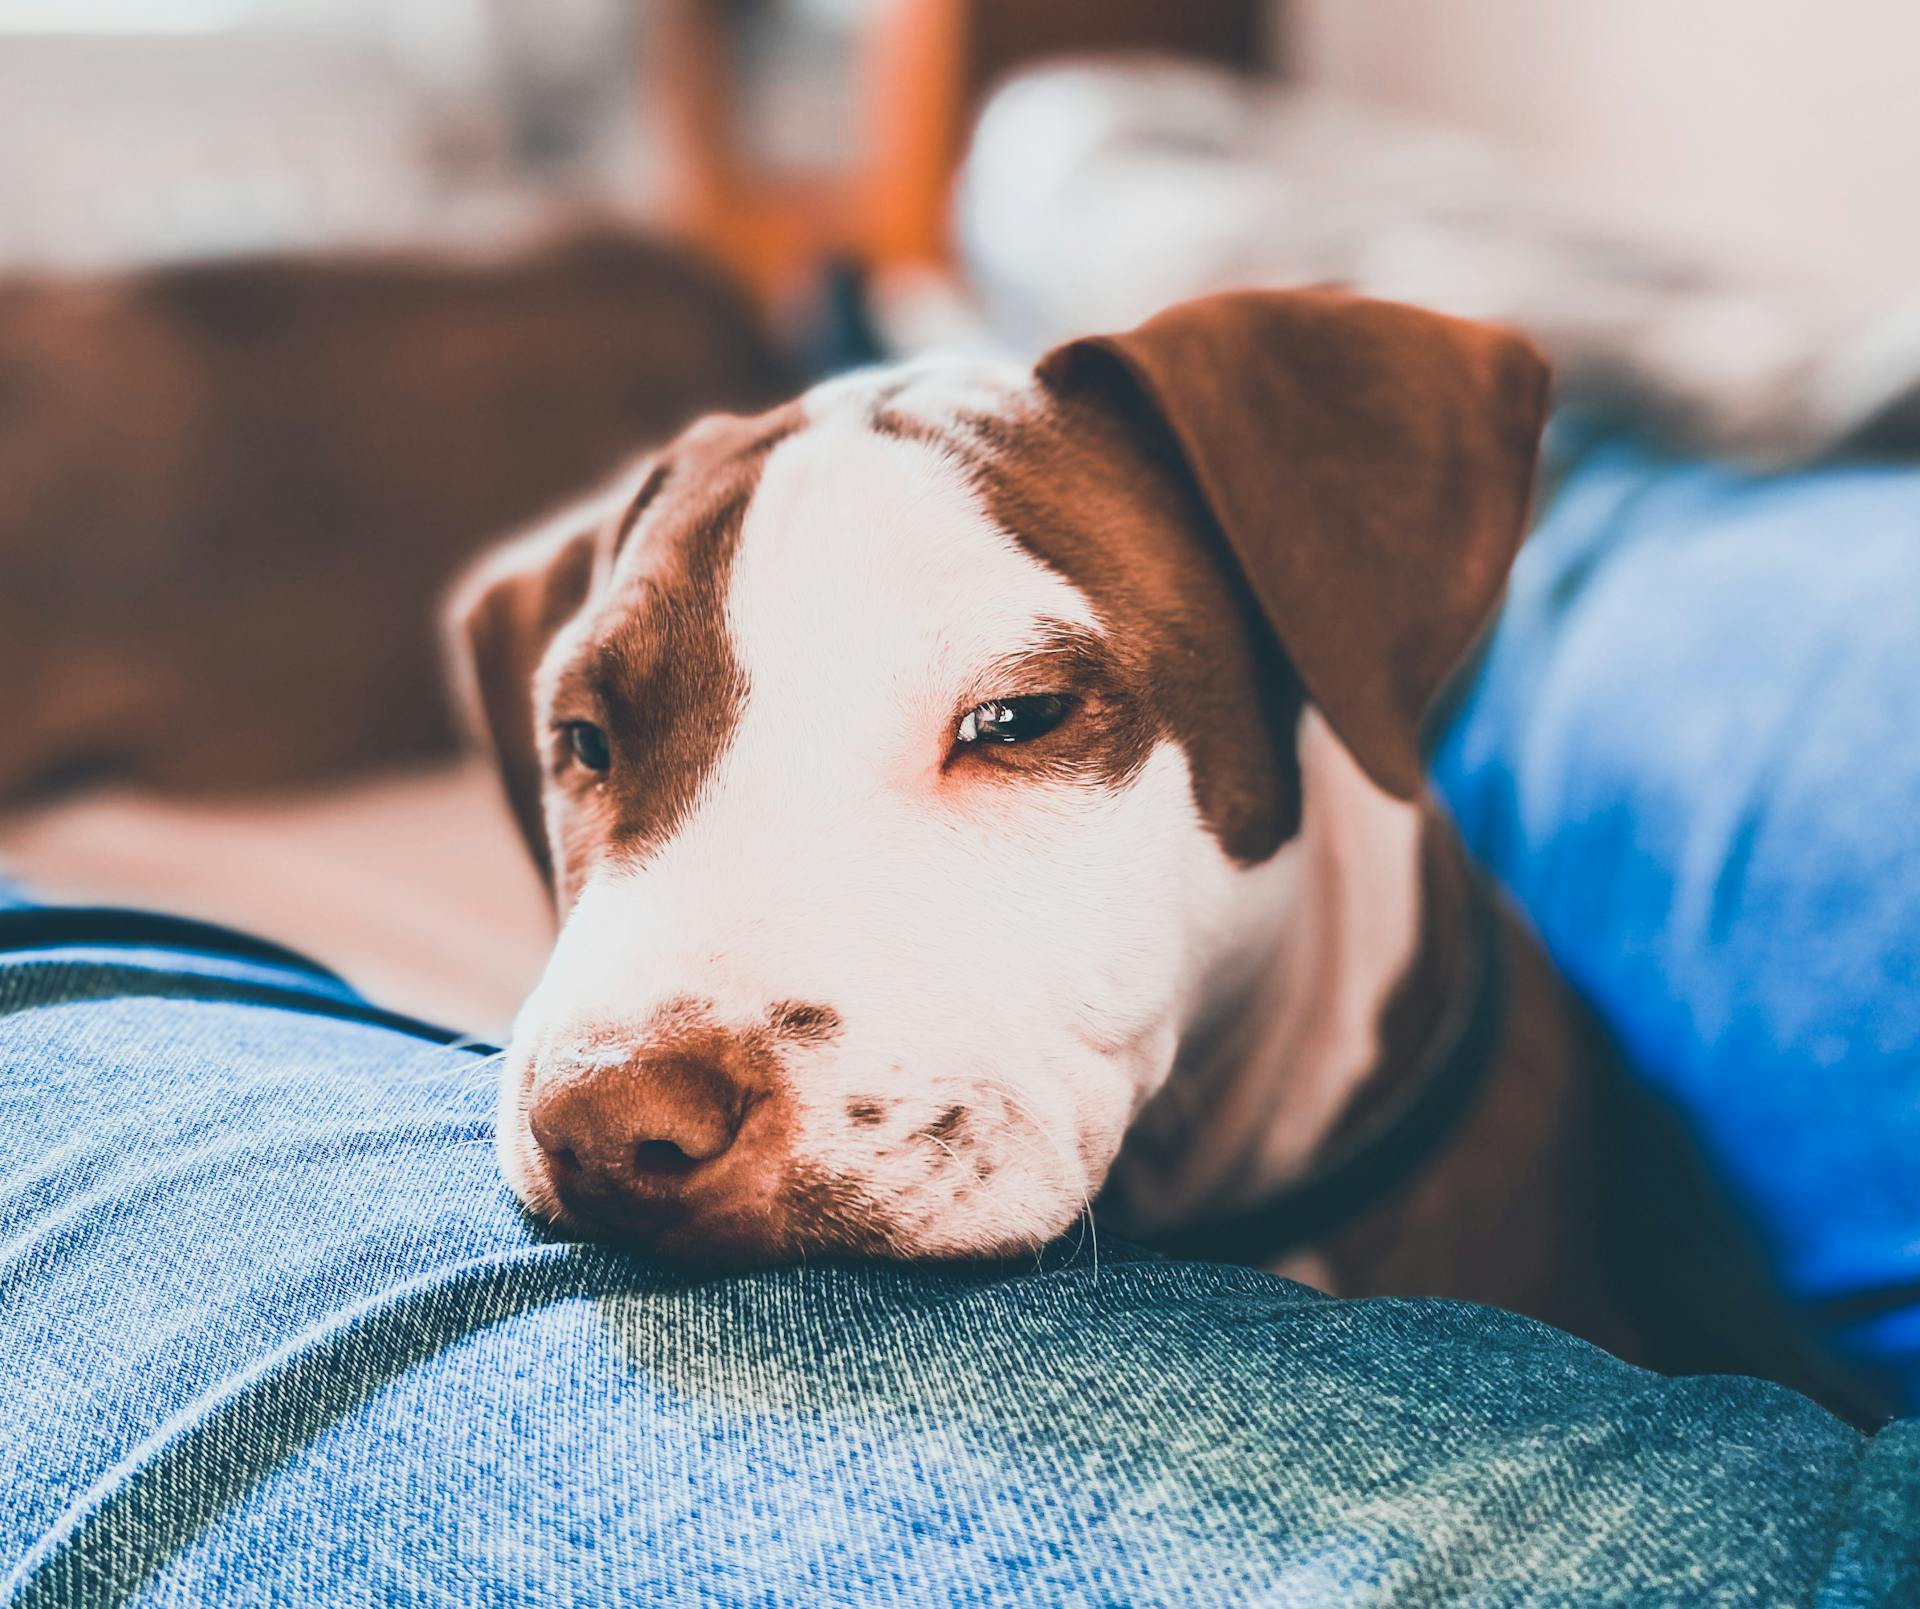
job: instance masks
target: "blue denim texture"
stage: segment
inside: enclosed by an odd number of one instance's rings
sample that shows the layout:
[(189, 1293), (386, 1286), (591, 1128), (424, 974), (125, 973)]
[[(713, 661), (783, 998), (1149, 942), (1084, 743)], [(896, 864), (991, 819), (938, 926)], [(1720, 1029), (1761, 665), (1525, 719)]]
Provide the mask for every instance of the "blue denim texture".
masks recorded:
[(1880, 1379), (1909, 1412), (1920, 1411), (1920, 664), (1920, 470), (1855, 464), (1770, 476), (1677, 458), (1603, 430), (1575, 430), (1561, 484), (1519, 562), (1492, 645), (1435, 754), (1435, 779), (1471, 846), (1515, 895), (1559, 965), (1601, 1012), (1641, 1077), (1686, 1120), (1733, 1198), (1760, 1232), (1768, 1260), (1826, 1346)]
[(7, 1605), (790, 1603), (1911, 1605), (1920, 1601), (1920, 1425), (1902, 1422), (1866, 1439), (1789, 1391), (1742, 1379), (1664, 1380), (1518, 1317), (1436, 1300), (1335, 1302), (1278, 1278), (1069, 1243), (1025, 1264), (927, 1268), (822, 1264), (706, 1282), (629, 1255), (552, 1239), (519, 1214), (493, 1168), (489, 1062), (360, 1010), (341, 985), (292, 963), (153, 945), (41, 946), (0, 954), (0, 1596)]

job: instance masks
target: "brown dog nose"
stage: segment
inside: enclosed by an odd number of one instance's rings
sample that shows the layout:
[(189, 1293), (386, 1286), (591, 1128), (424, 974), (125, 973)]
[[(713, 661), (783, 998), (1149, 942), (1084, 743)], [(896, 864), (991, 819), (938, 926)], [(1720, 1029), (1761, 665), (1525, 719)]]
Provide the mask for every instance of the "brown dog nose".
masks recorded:
[(747, 1107), (747, 1091), (717, 1059), (681, 1051), (624, 1062), (564, 1068), (536, 1077), (528, 1112), (532, 1137), (545, 1155), (560, 1193), (572, 1204), (606, 1198), (668, 1202), (702, 1169), (732, 1148)]

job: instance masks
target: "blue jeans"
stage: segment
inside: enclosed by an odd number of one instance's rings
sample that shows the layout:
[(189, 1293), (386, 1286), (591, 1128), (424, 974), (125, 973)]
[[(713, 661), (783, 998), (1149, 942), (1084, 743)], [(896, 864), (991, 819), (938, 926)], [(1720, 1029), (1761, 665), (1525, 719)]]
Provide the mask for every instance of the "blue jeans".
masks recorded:
[(1662, 1379), (1516, 1316), (1442, 1301), (1337, 1301), (1248, 1270), (1166, 1262), (1112, 1244), (1066, 1244), (1023, 1264), (929, 1267), (818, 1264), (716, 1281), (546, 1235), (518, 1211), (496, 1175), (490, 1145), (492, 1069), (485, 1056), (366, 1005), (313, 967), (208, 931), (12, 912), (0, 915), (0, 1596), (11, 1604), (1075, 1603), (1920, 1604), (1920, 1423), (1898, 1422), (1867, 1439), (1790, 1392), (1748, 1379)]

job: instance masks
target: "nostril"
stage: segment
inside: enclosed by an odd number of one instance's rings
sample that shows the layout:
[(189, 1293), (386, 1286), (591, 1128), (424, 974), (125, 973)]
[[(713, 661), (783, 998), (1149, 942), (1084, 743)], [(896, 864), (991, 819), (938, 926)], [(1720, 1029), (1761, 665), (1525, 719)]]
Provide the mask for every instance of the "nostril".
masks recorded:
[(577, 1172), (580, 1166), (578, 1157), (571, 1147), (561, 1146), (547, 1152), (551, 1165), (559, 1171), (568, 1172)]
[(700, 1165), (703, 1159), (692, 1156), (671, 1140), (651, 1139), (638, 1142), (633, 1149), (633, 1166), (638, 1176), (675, 1177), (687, 1174)]

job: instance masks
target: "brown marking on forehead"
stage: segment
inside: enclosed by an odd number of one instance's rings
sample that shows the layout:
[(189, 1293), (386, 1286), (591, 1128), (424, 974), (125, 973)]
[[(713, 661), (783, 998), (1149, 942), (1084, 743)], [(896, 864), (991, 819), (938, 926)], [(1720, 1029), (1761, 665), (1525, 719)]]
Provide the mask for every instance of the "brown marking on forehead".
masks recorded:
[(613, 538), (610, 559), (617, 560), (634, 528), (664, 486), (671, 467), (671, 461), (662, 457), (650, 470), (620, 521)]
[(908, 441), (942, 451), (959, 451), (970, 432), (959, 420), (949, 425), (921, 418), (894, 405), (906, 388), (900, 384), (881, 387), (868, 402), (867, 423), (875, 433), (888, 438)]
[(922, 445), (962, 464), (995, 523), (1036, 557), (1082, 589), (1106, 629), (1099, 645), (1111, 664), (1110, 681), (1137, 711), (1118, 750), (1144, 751), (1162, 732), (1177, 740), (1188, 754), (1198, 812), (1227, 852), (1242, 863), (1262, 861), (1298, 830), (1301, 794), (1294, 738), (1304, 699), (1298, 681), (1208, 539), (1209, 518), (1180, 462), (1154, 423), (1040, 393), (996, 411), (966, 410), (935, 422), (912, 415), (893, 393), (874, 402), (868, 419), (875, 432)]
[(612, 762), (603, 777), (562, 764), (557, 772), (563, 888), (575, 885), (587, 859), (610, 847), (643, 856), (673, 834), (685, 818), (736, 727), (748, 688), (725, 626), (725, 595), (745, 515), (769, 452), (801, 425), (801, 412), (792, 405), (758, 417), (717, 416), (701, 421), (664, 450), (615, 528), (616, 562), (590, 632), (558, 676), (551, 720), (588, 720), (606, 730)]

